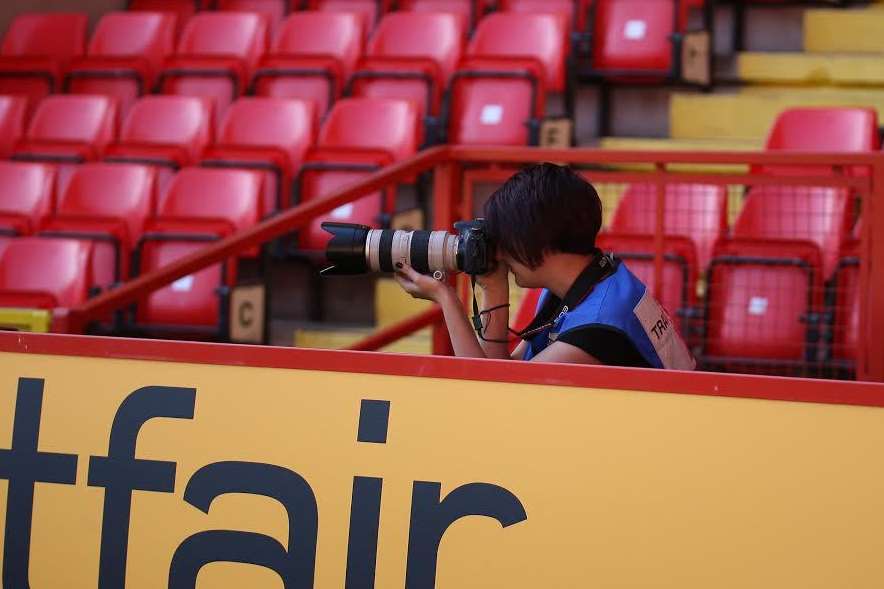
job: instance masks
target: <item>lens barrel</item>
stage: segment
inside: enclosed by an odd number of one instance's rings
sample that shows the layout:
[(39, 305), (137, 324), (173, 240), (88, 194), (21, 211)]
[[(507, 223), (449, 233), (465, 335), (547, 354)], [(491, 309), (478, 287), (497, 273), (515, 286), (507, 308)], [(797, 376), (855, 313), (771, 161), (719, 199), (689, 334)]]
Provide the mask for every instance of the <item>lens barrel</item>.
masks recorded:
[(321, 228), (333, 234), (325, 252), (332, 266), (322, 271), (323, 275), (350, 275), (370, 272), (391, 273), (395, 271), (395, 264), (400, 262), (411, 266), (420, 273), (429, 274), (436, 271), (453, 272), (458, 270), (457, 258), (459, 237), (444, 231), (421, 231), (379, 230), (360, 225), (325, 222)]

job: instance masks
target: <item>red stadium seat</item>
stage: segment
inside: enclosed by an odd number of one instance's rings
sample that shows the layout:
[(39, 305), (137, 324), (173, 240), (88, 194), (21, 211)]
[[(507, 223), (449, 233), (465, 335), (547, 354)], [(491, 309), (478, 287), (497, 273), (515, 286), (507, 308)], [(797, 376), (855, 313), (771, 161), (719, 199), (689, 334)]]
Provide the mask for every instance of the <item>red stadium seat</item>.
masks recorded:
[(311, 100), (316, 103), (318, 116), (324, 116), (343, 91), (343, 86), (354, 70), (362, 51), (364, 26), (361, 18), (354, 14), (340, 13), (303, 12), (293, 14), (286, 19), (268, 55), (264, 58), (255, 74), (252, 84), (253, 93), (262, 96)]
[(794, 240), (807, 240), (816, 244), (821, 250), (824, 278), (828, 278), (834, 271), (840, 249), (850, 230), (850, 199), (846, 189), (802, 186), (764, 186), (754, 187), (749, 193), (741, 211), (733, 226), (733, 237)]
[(673, 36), (675, 32), (675, 0), (596, 0), (593, 32), (592, 69), (605, 77), (644, 76), (658, 79), (672, 76), (674, 64)]
[(417, 151), (419, 130), (416, 107), (408, 101), (380, 98), (349, 98), (339, 101), (322, 127), (318, 140), (318, 147), (326, 150), (335, 148), (382, 151), (389, 155), (394, 162), (408, 158)]
[(27, 13), (15, 17), (5, 35), (0, 52), (0, 94), (15, 94), (28, 96), (33, 102), (60, 89), (63, 76), (73, 58), (82, 56), (85, 52), (88, 21), (86, 14), (74, 13)]
[(106, 15), (100, 20), (90, 42), (86, 57), (74, 61), (66, 78), (66, 91), (81, 94), (103, 94), (117, 97), (123, 116), (127, 113), (134, 101), (140, 96), (151, 91), (163, 62), (173, 52), (175, 35), (175, 16), (167, 13), (129, 12), (114, 12)]
[(267, 48), (267, 22), (261, 15), (241, 12), (203, 12), (192, 18), (186, 25), (178, 44), (175, 56), (167, 60), (158, 85), (161, 93), (205, 97), (215, 100), (216, 124), (231, 102), (245, 91), (252, 71)]
[[(136, 328), (152, 332), (170, 333), (183, 332), (193, 336), (203, 333), (220, 336), (224, 329), (220, 324), (227, 299), (226, 290), (231, 281), (231, 261), (214, 265), (179, 279), (167, 286), (154, 292), (146, 299), (137, 304), (135, 318)], [(139, 257), (139, 268), (142, 273), (153, 271), (200, 250), (216, 237), (204, 236), (190, 241), (147, 241), (142, 248)]]
[(59, 199), (56, 213), (45, 226), (40, 235), (93, 241), (93, 274), (96, 286), (106, 287), (127, 278), (129, 274), (129, 260), (143, 232), (145, 224), (153, 209), (155, 198), (155, 172), (146, 166), (98, 163), (89, 163), (78, 167), (71, 177), (66, 189)]
[(307, 151), (313, 144), (316, 138), (316, 125), (315, 104), (309, 101), (259, 97), (246, 97), (233, 103), (226, 114), (215, 144), (204, 154), (202, 165), (206, 166), (247, 168), (264, 171), (264, 195), (262, 213), (265, 215), (289, 206), (290, 186), (304, 159)]
[(158, 202), (156, 220), (151, 223), (149, 230), (190, 234), (209, 234), (219, 238), (254, 225), (260, 218), (261, 187), (262, 179), (261, 175), (253, 171), (216, 169), (189, 167), (178, 173)]
[(0, 162), (0, 235), (26, 235), (36, 232), (52, 212), (56, 178), (55, 168), (44, 164), (18, 162)]
[[(416, 107), (409, 101), (378, 98), (348, 98), (337, 102), (320, 132), (317, 148), (309, 154), (299, 181), (299, 202), (305, 202), (324, 196), (333, 191), (358, 180), (389, 163), (406, 159), (415, 153), (418, 147), (419, 125)], [(304, 250), (322, 250), (330, 236), (320, 228), (322, 222), (329, 220), (380, 227), (392, 213), (396, 195), (389, 189), (386, 194), (376, 193), (335, 209), (328, 218), (317, 218), (299, 234), (299, 249)]]
[(74, 307), (86, 301), (91, 290), (91, 243), (84, 241), (35, 237), (22, 237), (8, 241), (0, 258), (0, 307), (38, 308), (42, 309), (67, 308)]
[(810, 242), (800, 241), (749, 239), (722, 240), (715, 249), (708, 278), (706, 323), (704, 331), (704, 360), (707, 365), (730, 368), (752, 366), (761, 371), (765, 365), (772, 371), (805, 370), (816, 362), (819, 333), (818, 319), (822, 301), (821, 259), (818, 246)]
[[(663, 243), (663, 273), (659, 301), (667, 311), (680, 331), (685, 335), (690, 335), (686, 328), (685, 317), (692, 317), (697, 305), (696, 287), (698, 278), (698, 264), (695, 246), (691, 240), (683, 236), (666, 236)], [(655, 293), (655, 241), (653, 235), (606, 232), (599, 234), (597, 241), (598, 248), (613, 254), (624, 262), (631, 272), (643, 282), (651, 292)]]
[[(254, 225), (259, 219), (262, 176), (252, 171), (187, 168), (178, 174), (160, 200), (156, 220), (150, 224), (139, 251), (138, 272), (145, 273), (168, 264), (203, 247), (209, 242)], [(154, 292), (138, 304), (135, 319), (136, 326), (154, 331), (207, 333), (214, 336), (225, 333), (226, 288), (236, 283), (236, 261), (231, 259), (175, 281), (170, 285)], [(257, 250), (243, 255), (256, 256)]]
[(53, 95), (44, 99), (39, 105), (29, 125), (25, 139), (15, 151), (14, 158), (24, 160), (78, 163), (98, 159), (108, 145), (117, 138), (118, 114), (116, 99), (105, 96), (77, 95)]
[(565, 90), (565, 57), (567, 53), (566, 21), (559, 15), (541, 14), (496, 13), (481, 20), (467, 51), (467, 56), (452, 80), (450, 111), (447, 118), (448, 141), (455, 144), (520, 145), (537, 143), (540, 119), (544, 116), (547, 89), (558, 93)]
[(161, 167), (159, 182), (162, 187), (166, 184), (174, 171), (182, 167), (196, 164), (204, 148), (213, 141), (214, 132), (211, 101), (205, 98), (185, 96), (154, 96), (143, 97), (134, 105), (124, 123), (118, 143), (107, 149), (106, 161), (142, 163)]
[(28, 107), (28, 101), (26, 97), (18, 96), (0, 96), (0, 158), (9, 157), (13, 150), (23, 137), (26, 127)]
[[(823, 152), (829, 153), (838, 152), (866, 153), (880, 150), (880, 141), (878, 130), (877, 112), (870, 108), (828, 107), (804, 107), (788, 109), (780, 113), (769, 133), (765, 149), (776, 151)], [(762, 171), (784, 175), (824, 175), (836, 173), (831, 166), (778, 166), (763, 166)], [(868, 171), (862, 168), (858, 168), (850, 172), (859, 176), (868, 175)]]
[(845, 152), (859, 152), (874, 151), (880, 148), (876, 111), (871, 108), (825, 107), (804, 107), (785, 110), (777, 118), (767, 138), (766, 149), (775, 150)]
[(216, 0), (216, 9), (221, 11), (238, 12), (253, 12), (263, 15), (266, 19), (270, 27), (270, 32), (273, 33), (277, 31), (281, 25), (289, 10), (288, 4), (290, 0)]
[(460, 59), (463, 48), (464, 28), (457, 16), (450, 14), (416, 13), (399, 12), (389, 14), (384, 17), (371, 39), (365, 57), (351, 80), (350, 93), (356, 96), (382, 97), (406, 99), (414, 102), (422, 120), (427, 120), (428, 130), (435, 131), (444, 91)]
[[(700, 270), (705, 270), (710, 260), (714, 243), (727, 232), (727, 195), (724, 185), (670, 184), (665, 188), (664, 234), (670, 236), (685, 236), (692, 240), (696, 248), (696, 256)], [(656, 230), (657, 195), (655, 186), (651, 184), (633, 184), (628, 187), (615, 212), (610, 227), (611, 231), (653, 235)]]
[(568, 52), (566, 23), (560, 15), (548, 13), (543, 14), (498, 13), (486, 17), (480, 24), (467, 49), (467, 55), (472, 58), (530, 60), (535, 60), (542, 66), (544, 86), (550, 92), (564, 92), (566, 83), (565, 58)]

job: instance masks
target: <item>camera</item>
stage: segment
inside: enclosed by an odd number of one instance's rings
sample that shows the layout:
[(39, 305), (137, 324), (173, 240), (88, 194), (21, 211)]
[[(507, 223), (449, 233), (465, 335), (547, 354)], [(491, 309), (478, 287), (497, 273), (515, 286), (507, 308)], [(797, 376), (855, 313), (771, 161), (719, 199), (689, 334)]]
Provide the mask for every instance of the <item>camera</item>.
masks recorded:
[(322, 271), (322, 275), (354, 275), (372, 272), (393, 273), (396, 263), (406, 263), (422, 274), (434, 274), (438, 272), (461, 272), (472, 275), (482, 275), (492, 270), (494, 265), (493, 252), (486, 232), (484, 218), (454, 223), (455, 235), (444, 231), (413, 231), (372, 229), (364, 225), (329, 222), (322, 223), (321, 228), (333, 235), (326, 248), (326, 257), (332, 265)]

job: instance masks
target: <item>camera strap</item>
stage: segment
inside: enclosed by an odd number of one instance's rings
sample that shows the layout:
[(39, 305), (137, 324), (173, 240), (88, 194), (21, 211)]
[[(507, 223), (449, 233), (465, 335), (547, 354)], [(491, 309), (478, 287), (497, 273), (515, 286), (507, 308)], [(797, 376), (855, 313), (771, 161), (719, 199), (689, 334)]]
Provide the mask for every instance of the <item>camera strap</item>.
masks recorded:
[[(523, 331), (516, 331), (508, 327), (506, 331), (520, 339), (525, 340), (554, 326), (559, 318), (582, 302), (592, 291), (597, 284), (612, 274), (616, 270), (617, 264), (613, 257), (603, 253), (600, 249), (595, 249), (593, 253), (593, 260), (581, 273), (569, 289), (564, 298), (560, 300), (553, 296), (548, 296), (543, 306), (529, 325)], [(482, 324), (481, 316), (497, 308), (497, 307), (483, 311), (479, 310), (475, 291), (476, 277), (471, 274), (472, 298), (472, 306), (473, 310), (472, 323), (479, 339), (486, 342), (495, 343), (509, 343), (509, 340), (488, 339), (483, 336), (485, 328)]]

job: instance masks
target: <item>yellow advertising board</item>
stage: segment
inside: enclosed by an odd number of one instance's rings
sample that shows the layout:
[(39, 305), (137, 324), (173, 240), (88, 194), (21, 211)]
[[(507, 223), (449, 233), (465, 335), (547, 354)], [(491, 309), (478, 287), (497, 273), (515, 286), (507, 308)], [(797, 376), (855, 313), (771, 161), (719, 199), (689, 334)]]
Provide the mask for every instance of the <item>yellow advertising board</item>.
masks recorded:
[(4, 588), (345, 588), (801, 587), (880, 588), (884, 583), (884, 483), (880, 454), (884, 441), (884, 386), (876, 385), (435, 358), (0, 333), (0, 495)]

